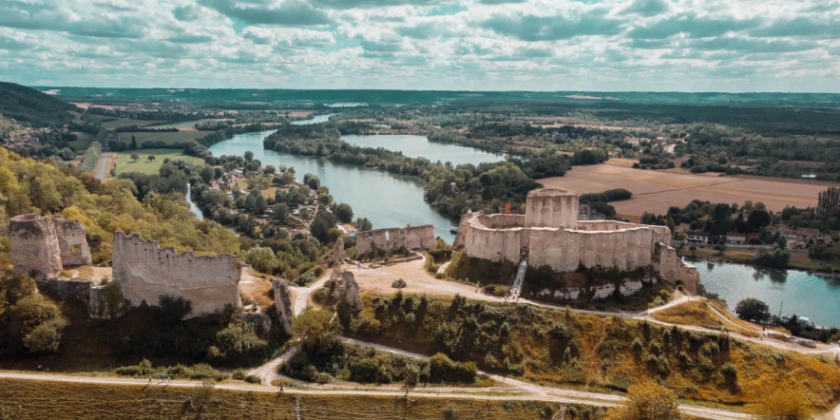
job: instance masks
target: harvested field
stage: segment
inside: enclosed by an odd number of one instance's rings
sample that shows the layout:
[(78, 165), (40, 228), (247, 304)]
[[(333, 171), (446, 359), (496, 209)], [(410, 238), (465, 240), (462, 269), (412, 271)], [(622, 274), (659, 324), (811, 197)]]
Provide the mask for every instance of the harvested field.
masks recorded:
[[(138, 172), (148, 174), (156, 174), (167, 158), (174, 160), (183, 160), (195, 164), (200, 165), (204, 163), (203, 159), (192, 156), (184, 155), (181, 149), (141, 149), (139, 150), (129, 150), (116, 153), (116, 158), (115, 162), (116, 168), (116, 176), (126, 172)], [(139, 158), (135, 163), (130, 156), (135, 153), (138, 154)], [(149, 155), (154, 155), (156, 160), (152, 161), (147, 160)]]
[[(161, 123), (165, 121), (153, 120), (141, 120), (125, 118), (121, 118), (114, 121), (107, 121), (102, 123), (103, 128), (111, 129), (115, 128), (135, 125), (139, 127), (148, 126)], [(96, 117), (102, 117), (102, 119), (109, 119), (113, 117), (101, 116), (97, 115)]]
[(563, 177), (546, 178), (537, 181), (546, 187), (570, 189), (581, 194), (602, 192), (609, 189), (623, 188), (633, 192), (633, 199), (612, 203), (619, 214), (641, 216), (644, 212), (665, 213), (670, 206), (684, 206), (694, 199), (713, 202), (735, 203), (742, 204), (747, 200), (765, 203), (768, 209), (777, 212), (789, 205), (800, 207), (815, 206), (817, 202), (817, 194), (833, 183), (805, 183), (775, 178), (761, 178), (757, 177), (693, 175), (659, 171), (633, 169), (616, 165), (601, 164), (588, 166), (576, 166)]
[(181, 131), (197, 131), (195, 128), (195, 124), (202, 122), (202, 123), (211, 122), (232, 121), (232, 119), (203, 119), (170, 123), (162, 123), (154, 125), (153, 128), (177, 128)]

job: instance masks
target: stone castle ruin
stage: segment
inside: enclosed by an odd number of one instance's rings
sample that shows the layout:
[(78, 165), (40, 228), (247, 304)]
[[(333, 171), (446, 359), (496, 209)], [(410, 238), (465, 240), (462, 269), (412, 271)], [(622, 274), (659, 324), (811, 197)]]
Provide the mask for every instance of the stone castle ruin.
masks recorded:
[(37, 280), (43, 280), (58, 277), (66, 266), (91, 265), (91, 256), (84, 229), (79, 221), (67, 221), (59, 216), (52, 218), (39, 216), (38, 214), (26, 214), (13, 217), (10, 221), (9, 232), (11, 244), (11, 251), (13, 268), (15, 272), (30, 275)]
[(399, 228), (387, 228), (358, 232), (356, 235), (356, 256), (363, 255), (374, 249), (390, 253), (404, 248), (410, 250), (425, 250), (434, 249), (437, 245), (437, 240), (434, 233), (434, 225), (423, 225), (421, 226), (409, 226), (403, 229)]
[(120, 286), (123, 296), (133, 306), (139, 305), (144, 301), (150, 305), (157, 305), (160, 296), (166, 295), (183, 298), (192, 302), (192, 316), (205, 315), (224, 308), (228, 304), (234, 307), (241, 307), (241, 301), (238, 287), (241, 275), (241, 266), (234, 255), (226, 254), (211, 256), (197, 256), (192, 252), (178, 253), (174, 247), (160, 248), (158, 241), (142, 240), (138, 234), (127, 236), (120, 230), (114, 233), (113, 248), (113, 281)]
[[(459, 233), (453, 247), (462, 248), (467, 256), (496, 262), (509, 261), (517, 264), (526, 260), (528, 267), (550, 266), (554, 272), (574, 272), (581, 264), (587, 268), (600, 267), (608, 268), (613, 267), (627, 273), (640, 268), (651, 268), (661, 280), (674, 285), (680, 282), (686, 290), (695, 293), (698, 275), (695, 267), (682, 262), (670, 245), (671, 231), (666, 227), (611, 221), (579, 221), (579, 196), (574, 192), (558, 189), (539, 189), (528, 193), (525, 215), (485, 214), (481, 212), (470, 212), (462, 216)], [(622, 284), (621, 293), (630, 294), (639, 289), (641, 285)], [(615, 289), (615, 285), (608, 285), (600, 294), (609, 294)], [(578, 295), (574, 289), (556, 293)]]

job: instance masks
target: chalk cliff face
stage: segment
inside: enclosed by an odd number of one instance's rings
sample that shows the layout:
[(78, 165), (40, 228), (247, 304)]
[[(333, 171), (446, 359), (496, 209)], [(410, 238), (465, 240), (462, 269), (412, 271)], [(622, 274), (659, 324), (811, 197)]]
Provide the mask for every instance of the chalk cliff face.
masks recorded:
[(362, 255), (374, 248), (384, 251), (393, 251), (404, 247), (410, 250), (425, 250), (434, 249), (437, 245), (437, 240), (434, 234), (434, 225), (422, 225), (420, 226), (409, 226), (404, 229), (396, 228), (389, 228), (358, 232), (356, 235), (356, 250), (357, 255)]
[(53, 223), (49, 218), (40, 216), (36, 214), (27, 214), (14, 217), (10, 220), (9, 232), (11, 245), (11, 255), (14, 272), (30, 275), (39, 280), (57, 277), (63, 269), (59, 244)]
[(333, 248), (325, 255), (321, 257), (321, 263), (325, 264), (329, 267), (336, 265), (341, 266), (345, 260), (344, 243), (343, 238), (339, 237), (336, 241)]
[(527, 198), (525, 215), (484, 214), (480, 212), (464, 214), (460, 225), (461, 230), (454, 244), (456, 248), (463, 248), (468, 256), (496, 262), (506, 260), (518, 264), (523, 247), (529, 247), (528, 265), (533, 267), (548, 266), (558, 272), (574, 272), (581, 263), (588, 268), (596, 266), (613, 267), (626, 271), (652, 266), (663, 280), (673, 284), (680, 281), (688, 291), (695, 292), (697, 280), (696, 268), (680, 261), (670, 243), (671, 232), (667, 227), (636, 224), (612, 221), (578, 221), (578, 194), (563, 190), (540, 189), (532, 191)]
[(125, 298), (135, 307), (145, 300), (148, 305), (156, 305), (162, 295), (181, 297), (192, 302), (192, 312), (190, 316), (199, 316), (223, 309), (227, 303), (237, 308), (241, 306), (238, 286), (241, 275), (241, 267), (234, 255), (224, 254), (213, 256), (197, 256), (192, 252), (178, 253), (175, 248), (160, 248), (157, 241), (143, 241), (138, 234), (127, 236), (118, 230), (114, 235), (113, 248), (113, 279), (120, 287)]

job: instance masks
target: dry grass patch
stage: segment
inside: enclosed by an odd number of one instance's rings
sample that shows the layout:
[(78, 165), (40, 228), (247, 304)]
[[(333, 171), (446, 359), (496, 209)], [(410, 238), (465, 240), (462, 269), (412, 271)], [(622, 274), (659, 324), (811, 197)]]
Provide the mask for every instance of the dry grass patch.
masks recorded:
[(715, 328), (723, 326), (723, 322), (721, 321), (720, 317), (715, 314), (706, 301), (699, 300), (686, 302), (652, 314), (650, 316), (657, 320), (674, 324), (687, 325)]

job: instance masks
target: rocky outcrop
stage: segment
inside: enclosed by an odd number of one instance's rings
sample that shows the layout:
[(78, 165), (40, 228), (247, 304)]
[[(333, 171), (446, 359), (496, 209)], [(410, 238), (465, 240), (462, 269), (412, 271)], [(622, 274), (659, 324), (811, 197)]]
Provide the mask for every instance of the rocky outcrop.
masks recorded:
[(60, 256), (63, 266), (79, 266), (91, 264), (91, 252), (86, 238), (86, 234), (81, 222), (77, 220), (69, 221), (60, 216), (56, 216), (52, 220), (59, 246), (60, 252)]
[(178, 253), (174, 247), (160, 248), (158, 242), (149, 240), (142, 240), (138, 234), (127, 236), (120, 230), (114, 233), (113, 247), (113, 281), (119, 285), (125, 298), (134, 306), (140, 305), (143, 301), (150, 305), (156, 305), (162, 295), (167, 295), (182, 298), (191, 302), (193, 310), (190, 316), (199, 316), (222, 310), (227, 305), (237, 308), (242, 307), (238, 287), (241, 275), (241, 267), (235, 256), (230, 254), (223, 254), (212, 256), (197, 256), (192, 252)]
[(355, 280), (353, 272), (346, 271), (342, 274), (342, 278), (344, 285), (344, 290), (342, 294), (342, 299), (349, 305), (351, 310), (355, 313), (360, 312), (363, 308), (359, 295), (359, 287)]
[(53, 224), (49, 218), (40, 216), (36, 214), (27, 214), (14, 217), (10, 220), (9, 231), (13, 269), (17, 273), (27, 274), (38, 280), (57, 277), (63, 269), (59, 244)]
[(281, 328), (288, 334), (292, 334), (291, 326), (293, 319), (292, 305), (287, 285), (283, 279), (275, 279), (272, 284), (274, 295), (274, 305), (277, 311)]
[(325, 255), (321, 259), (321, 264), (325, 264), (329, 267), (332, 267), (336, 265), (340, 266), (345, 261), (344, 240), (340, 236), (336, 241), (333, 248)]

